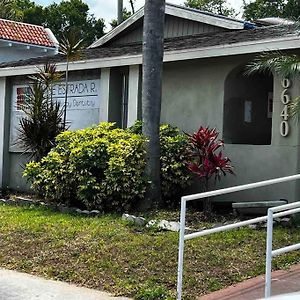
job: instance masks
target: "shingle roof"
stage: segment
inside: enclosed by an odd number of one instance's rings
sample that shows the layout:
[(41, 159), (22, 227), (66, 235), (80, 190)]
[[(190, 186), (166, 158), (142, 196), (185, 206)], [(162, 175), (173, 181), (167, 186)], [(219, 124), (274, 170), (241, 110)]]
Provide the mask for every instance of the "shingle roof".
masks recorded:
[(55, 47), (54, 43), (49, 36), (45, 28), (41, 26), (18, 22), (2, 19), (0, 19), (0, 39), (4, 39), (4, 40), (20, 42), (28, 44), (51, 47)]
[[(267, 40), (285, 37), (291, 35), (298, 35), (299, 33), (298, 27), (294, 25), (275, 26), (264, 27), (248, 30), (238, 30), (226, 32), (208, 33), (184, 37), (179, 37), (165, 40), (164, 48), (166, 52), (177, 50), (193, 49), (197, 48), (198, 49), (215, 46), (232, 45), (243, 42), (251, 42)], [(128, 56), (140, 54), (142, 53), (142, 44), (130, 44), (132, 45), (109, 47), (102, 47), (83, 50), (81, 56), (80, 60), (88, 60), (124, 56)], [(31, 65), (41, 65), (48, 61), (54, 63), (64, 62), (65, 60), (64, 56), (58, 54), (58, 55), (53, 56), (32, 58), (15, 62), (4, 63), (0, 64), (0, 68), (9, 67), (13, 67)]]

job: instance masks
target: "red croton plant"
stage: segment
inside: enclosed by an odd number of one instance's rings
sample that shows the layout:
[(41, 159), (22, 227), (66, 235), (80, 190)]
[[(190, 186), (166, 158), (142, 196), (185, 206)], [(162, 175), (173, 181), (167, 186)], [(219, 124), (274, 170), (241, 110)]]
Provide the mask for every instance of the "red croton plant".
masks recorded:
[[(224, 156), (222, 150), (224, 148), (224, 144), (223, 140), (218, 139), (219, 133), (215, 128), (211, 129), (208, 127), (203, 127), (201, 126), (198, 131), (192, 134), (193, 135), (188, 134), (189, 140), (189, 154), (188, 169), (192, 172), (198, 176), (203, 180), (205, 192), (208, 190), (208, 184), (210, 179), (214, 177), (215, 181), (221, 179), (222, 175), (225, 176), (227, 173), (234, 174), (230, 159)], [(212, 210), (211, 200), (207, 197), (204, 201), (204, 214), (210, 214)]]

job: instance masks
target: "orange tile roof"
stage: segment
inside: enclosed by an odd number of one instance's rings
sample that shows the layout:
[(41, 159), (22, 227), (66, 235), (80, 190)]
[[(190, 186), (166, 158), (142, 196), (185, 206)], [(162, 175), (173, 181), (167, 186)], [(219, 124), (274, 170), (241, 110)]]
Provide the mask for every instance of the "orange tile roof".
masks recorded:
[(19, 42), (36, 45), (50, 47), (55, 47), (54, 43), (48, 35), (44, 27), (25, 23), (18, 22), (2, 19), (0, 19), (0, 39)]

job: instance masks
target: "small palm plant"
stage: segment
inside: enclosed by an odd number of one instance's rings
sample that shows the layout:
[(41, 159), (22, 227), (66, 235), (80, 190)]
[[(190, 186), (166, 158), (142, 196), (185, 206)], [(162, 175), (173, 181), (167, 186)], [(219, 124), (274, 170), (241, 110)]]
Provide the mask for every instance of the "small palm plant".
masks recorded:
[(25, 116), (20, 119), (20, 125), (17, 143), (26, 152), (30, 153), (31, 157), (39, 161), (42, 157), (46, 156), (51, 149), (55, 144), (55, 139), (58, 134), (64, 130), (62, 119), (63, 112), (59, 104), (53, 101), (52, 96), (52, 87), (55, 82), (59, 80), (60, 74), (56, 72), (56, 66), (51, 64), (47, 64), (35, 75), (30, 77), (31, 82), (29, 92), (23, 104), (21, 105), (21, 109), (25, 115)]
[[(288, 78), (300, 75), (300, 56), (295, 54), (288, 55), (279, 51), (275, 51), (277, 52), (264, 53), (260, 55), (247, 65), (245, 73), (247, 75), (251, 75), (255, 73), (265, 73), (270, 74), (274, 73), (284, 77)], [(297, 116), (300, 112), (300, 96), (297, 96), (289, 105), (290, 115), (293, 117)]]
[(66, 56), (66, 60), (65, 81), (65, 98), (64, 103), (63, 124), (63, 125), (66, 130), (66, 119), (67, 105), (68, 93), (69, 71), (69, 63), (74, 60), (79, 59), (81, 55), (81, 51), (83, 47), (83, 39), (80, 39), (78, 34), (74, 30), (70, 30), (65, 36), (63, 36), (62, 40), (60, 43), (60, 51), (59, 49), (60, 54)]

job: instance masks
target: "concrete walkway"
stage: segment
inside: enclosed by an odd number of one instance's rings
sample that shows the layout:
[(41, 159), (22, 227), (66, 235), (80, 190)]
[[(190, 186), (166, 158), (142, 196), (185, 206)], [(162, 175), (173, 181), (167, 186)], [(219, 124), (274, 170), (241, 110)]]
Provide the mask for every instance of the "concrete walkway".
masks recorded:
[(119, 297), (113, 297), (106, 293), (90, 289), (78, 287), (74, 285), (67, 284), (67, 283), (44, 279), (34, 276), (18, 272), (0, 269), (0, 300), (126, 300), (130, 300), (129, 298)]
[[(247, 280), (243, 282), (205, 296), (198, 298), (198, 300), (239, 300), (254, 300), (264, 298), (264, 276), (260, 276), (255, 278)], [(283, 270), (272, 272), (272, 295), (279, 295), (281, 294), (299, 292), (300, 290), (300, 265), (296, 265), (287, 270)]]

